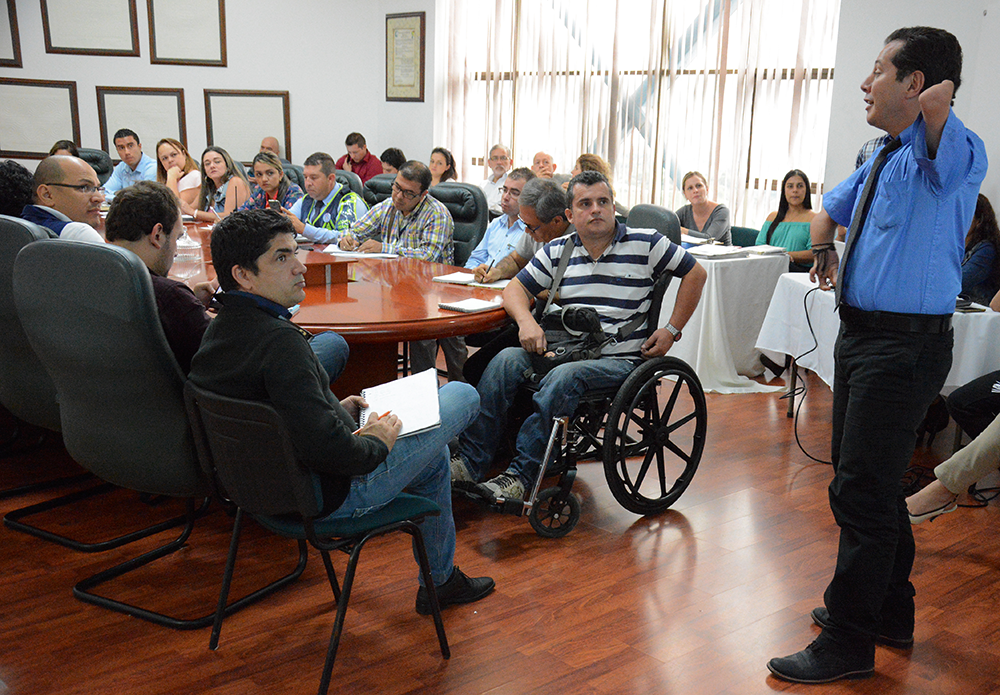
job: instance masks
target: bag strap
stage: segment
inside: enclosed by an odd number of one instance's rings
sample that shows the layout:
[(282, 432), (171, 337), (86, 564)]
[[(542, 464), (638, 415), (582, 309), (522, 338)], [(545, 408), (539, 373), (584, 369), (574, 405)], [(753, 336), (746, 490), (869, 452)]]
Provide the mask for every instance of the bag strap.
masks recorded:
[(573, 242), (571, 237), (567, 237), (562, 254), (560, 258), (546, 302), (539, 316), (544, 316), (548, 311), (555, 298), (557, 291), (569, 262), (573, 249)]

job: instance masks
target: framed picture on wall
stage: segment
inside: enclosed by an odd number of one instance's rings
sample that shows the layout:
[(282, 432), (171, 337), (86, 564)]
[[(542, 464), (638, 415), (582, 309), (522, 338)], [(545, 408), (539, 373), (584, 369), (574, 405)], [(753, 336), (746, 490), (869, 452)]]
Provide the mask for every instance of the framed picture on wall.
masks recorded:
[(275, 137), (279, 142), (282, 157), (292, 162), (291, 147), (289, 91), (213, 90), (205, 89), (204, 93), (208, 144), (223, 147), (235, 159), (247, 163), (258, 153), (261, 140), (265, 137)]
[(40, 0), (46, 53), (50, 53), (113, 56), (139, 56), (138, 28), (136, 12), (136, 0)]
[(6, 11), (0, 10), (0, 67), (9, 67), (18, 68), (22, 67), (15, 0), (6, 0)]
[(386, 14), (386, 101), (424, 101), (425, 59), (425, 12)]
[(76, 81), (47, 81), (5, 78), (0, 78), (0, 104), (5, 105), (0, 111), (0, 157), (42, 159), (46, 157), (51, 146), (57, 140), (66, 139), (77, 143), (81, 141)]
[[(109, 153), (113, 160), (117, 160), (113, 139), (114, 132), (122, 128), (128, 128), (137, 134), (147, 153), (155, 157), (153, 150), (156, 142), (165, 137), (176, 139), (187, 146), (186, 120), (183, 88), (173, 89), (97, 86), (98, 114), (102, 149)], [(197, 152), (191, 156), (197, 158)]]
[(227, 63), (225, 0), (147, 0), (150, 44), (150, 60), (152, 64), (199, 65), (225, 67)]

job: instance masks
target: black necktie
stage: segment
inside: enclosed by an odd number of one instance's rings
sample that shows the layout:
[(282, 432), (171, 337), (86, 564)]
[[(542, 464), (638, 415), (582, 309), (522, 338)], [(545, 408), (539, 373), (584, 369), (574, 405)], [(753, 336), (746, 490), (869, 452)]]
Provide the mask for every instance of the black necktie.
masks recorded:
[(840, 261), (837, 281), (835, 289), (836, 306), (840, 306), (844, 280), (846, 276), (845, 269), (852, 250), (862, 229), (874, 196), (876, 184), (888, 155), (900, 147), (902, 141), (897, 137), (890, 140), (880, 151), (876, 157), (865, 184), (855, 211), (847, 237), (844, 255)]

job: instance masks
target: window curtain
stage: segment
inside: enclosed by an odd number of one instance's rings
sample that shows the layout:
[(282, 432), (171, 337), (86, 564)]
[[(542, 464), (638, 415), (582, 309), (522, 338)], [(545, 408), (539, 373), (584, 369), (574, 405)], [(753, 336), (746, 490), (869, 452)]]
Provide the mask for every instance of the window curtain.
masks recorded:
[(768, 212), (777, 209), (780, 181), (789, 168), (803, 169), (810, 178), (814, 192), (821, 194), (831, 96), (840, 0), (496, 0), (492, 3), (448, 0), (440, 8), (440, 36), (449, 37), (439, 83), (435, 142), (454, 150), (461, 180), (480, 181), (487, 175), (485, 161), (489, 146), (499, 141), (513, 148), (515, 166), (528, 166), (539, 150), (552, 154), (559, 173), (569, 173), (581, 152), (595, 153), (610, 162), (617, 199), (628, 206), (647, 201), (674, 209), (685, 203), (679, 184), (686, 171), (698, 170), (708, 177), (710, 197), (732, 208), (734, 224), (759, 228)]

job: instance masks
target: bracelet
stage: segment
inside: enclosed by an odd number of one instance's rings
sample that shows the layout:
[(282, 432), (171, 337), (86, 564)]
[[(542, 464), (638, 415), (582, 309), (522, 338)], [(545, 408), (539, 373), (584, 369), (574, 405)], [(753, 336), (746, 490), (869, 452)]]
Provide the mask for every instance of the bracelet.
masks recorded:
[(823, 243), (813, 244), (811, 247), (811, 251), (814, 253), (835, 250), (835, 244), (832, 242)]

